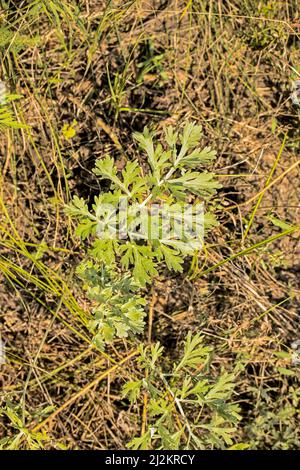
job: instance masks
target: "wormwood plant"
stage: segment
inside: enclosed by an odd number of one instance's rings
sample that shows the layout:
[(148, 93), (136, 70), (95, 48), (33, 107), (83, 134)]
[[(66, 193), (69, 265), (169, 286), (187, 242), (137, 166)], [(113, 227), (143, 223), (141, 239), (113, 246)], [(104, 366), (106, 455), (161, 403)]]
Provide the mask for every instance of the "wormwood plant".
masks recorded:
[[(22, 417), (22, 410), (20, 405), (14, 405), (8, 401), (5, 407), (0, 409), (0, 418), (2, 419), (5, 417), (10, 423), (14, 431), (13, 436), (7, 436), (0, 440), (0, 450), (39, 450), (43, 449), (45, 444), (49, 439), (45, 432), (32, 432), (29, 427), (25, 425), (24, 420)], [(33, 418), (40, 418), (47, 414), (52, 407), (48, 407), (38, 413)], [(32, 418), (27, 411), (25, 414), (26, 418)]]
[(100, 348), (104, 348), (104, 343), (113, 340), (115, 336), (122, 338), (127, 337), (129, 333), (136, 334), (143, 332), (146, 300), (137, 294), (139, 287), (132, 278), (129, 273), (119, 274), (108, 268), (103, 265), (96, 264), (89, 260), (78, 265), (77, 273), (84, 282), (88, 298), (95, 303), (95, 307), (92, 312), (93, 316), (89, 323), (90, 330), (94, 333), (94, 342)]
[(28, 411), (24, 410), (21, 404), (16, 405), (7, 400), (5, 407), (0, 407), (0, 420), (4, 419), (9, 422), (12, 429), (12, 434), (1, 439), (0, 440), (0, 450), (43, 450), (53, 448), (60, 450), (66, 450), (66, 446), (59, 442), (55, 442), (51, 440), (46, 431), (35, 431), (32, 427), (32, 423), (44, 419), (53, 410), (53, 406), (47, 406), (44, 408), (36, 410), (34, 413), (29, 413)]
[[(133, 439), (127, 446), (134, 449), (194, 449), (221, 448), (234, 444), (232, 438), (236, 425), (240, 419), (238, 405), (229, 402), (233, 392), (234, 384), (234, 375), (223, 371), (216, 380), (211, 377), (209, 367), (211, 348), (203, 345), (203, 338), (198, 334), (193, 336), (189, 333), (186, 340), (183, 354), (180, 360), (172, 366), (166, 367), (166, 360), (163, 349), (159, 343), (149, 346), (140, 346), (140, 355), (138, 359), (139, 368), (142, 372), (142, 378), (136, 381), (127, 382), (123, 388), (123, 396), (128, 398), (133, 405), (143, 399), (143, 391), (148, 397), (148, 404), (147, 411), (148, 427), (142, 435)], [(240, 449), (244, 444), (238, 444)]]
[(23, 50), (27, 47), (36, 46), (39, 42), (39, 37), (31, 38), (24, 34), (24, 36), (17, 31), (10, 28), (11, 27), (0, 26), (0, 53), (9, 51), (16, 54)]
[[(21, 98), (21, 96), (14, 94), (9, 94), (5, 96), (5, 99), (1, 100), (1, 88), (0, 90), (0, 131), (9, 128), (15, 129), (22, 128), (26, 128), (27, 126), (17, 121), (16, 120), (14, 116), (13, 110), (11, 106), (11, 103), (16, 100)], [(1, 86), (1, 81), (0, 84)]]
[[(92, 261), (84, 262), (78, 269), (78, 273), (84, 281), (89, 297), (95, 304), (90, 325), (99, 345), (116, 337), (126, 337), (130, 333), (142, 332), (144, 313), (144, 300), (135, 293), (158, 275), (158, 267), (164, 264), (171, 270), (182, 272), (182, 265), (185, 257), (194, 254), (201, 248), (203, 241), (203, 232), (217, 223), (212, 213), (207, 211), (199, 221), (199, 202), (209, 201), (220, 186), (212, 173), (202, 169), (215, 158), (216, 152), (207, 147), (199, 148), (199, 141), (202, 136), (202, 127), (188, 122), (181, 133), (170, 127), (164, 129), (165, 143), (157, 142), (156, 135), (147, 128), (141, 133), (135, 133), (134, 138), (147, 157), (147, 163), (142, 167), (138, 160), (128, 161), (124, 169), (119, 171), (113, 159), (109, 156), (97, 161), (93, 172), (102, 180), (110, 180), (110, 190), (99, 194), (90, 208), (85, 200), (76, 196), (66, 208), (67, 214), (78, 219), (76, 234), (84, 240), (90, 237), (94, 238), (89, 253)], [(193, 230), (181, 231), (182, 213), (186, 209), (185, 215), (188, 223)], [(165, 218), (166, 212), (171, 231), (165, 236), (166, 223)], [(126, 203), (126, 215), (120, 209), (120, 205)], [(189, 201), (194, 202), (186, 208)], [(161, 207), (161, 214), (157, 217)], [(118, 222), (116, 227), (116, 215)]]
[[(194, 195), (202, 201), (209, 201), (219, 187), (214, 174), (197, 170), (205, 166), (215, 158), (216, 153), (208, 147), (199, 148), (198, 144), (202, 134), (202, 127), (188, 122), (180, 134), (171, 127), (165, 129), (165, 145), (154, 142), (155, 134), (145, 128), (143, 133), (135, 133), (134, 137), (147, 158), (147, 165), (144, 170), (138, 160), (128, 161), (123, 171), (118, 171), (113, 158), (109, 156), (97, 161), (94, 172), (100, 179), (111, 181), (110, 190), (96, 196), (91, 209), (83, 198), (74, 197), (72, 203), (66, 207), (66, 213), (80, 220), (75, 233), (83, 239), (93, 236), (94, 240), (89, 253), (93, 261), (89, 260), (82, 263), (77, 272), (84, 281), (89, 298), (96, 304), (90, 326), (95, 336), (95, 341), (100, 345), (117, 337), (126, 337), (130, 333), (138, 333), (143, 330), (144, 306), (145, 302), (136, 292), (158, 275), (158, 266), (164, 263), (168, 269), (181, 272), (184, 258), (195, 253), (201, 246), (204, 229), (216, 225), (216, 221), (212, 213), (207, 212), (202, 221), (203, 227), (198, 227), (196, 220), (197, 236), (189, 230), (177, 236), (182, 212), (189, 198)], [(165, 220), (161, 216), (157, 227), (157, 216), (154, 236), (150, 235), (154, 217), (152, 207), (158, 208), (167, 203), (167, 210), (172, 219), (171, 236), (163, 237)], [(116, 227), (116, 207), (125, 199), (127, 208), (125, 220), (120, 216)], [(188, 218), (191, 226), (195, 224), (196, 216), (189, 206)]]

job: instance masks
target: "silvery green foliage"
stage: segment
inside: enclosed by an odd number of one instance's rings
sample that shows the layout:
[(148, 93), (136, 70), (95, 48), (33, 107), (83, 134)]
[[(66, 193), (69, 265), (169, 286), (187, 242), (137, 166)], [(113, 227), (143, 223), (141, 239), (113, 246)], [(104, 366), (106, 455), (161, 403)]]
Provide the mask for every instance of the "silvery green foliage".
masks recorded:
[[(156, 135), (145, 128), (143, 133), (135, 133), (134, 138), (147, 157), (147, 169), (142, 169), (138, 160), (128, 161), (124, 169), (119, 172), (113, 158), (109, 156), (97, 161), (94, 172), (101, 180), (109, 180), (111, 184), (108, 192), (99, 194), (95, 199), (91, 211), (83, 198), (75, 196), (72, 202), (66, 209), (67, 214), (78, 219), (79, 224), (75, 233), (83, 239), (93, 236), (94, 240), (90, 253), (94, 259), (112, 267), (119, 263), (122, 269), (131, 271), (135, 281), (142, 287), (149, 283), (158, 273), (157, 268), (159, 264), (165, 263), (170, 270), (181, 272), (184, 259), (187, 255), (192, 255), (200, 248), (199, 240), (189, 239), (187, 235), (180, 239), (145, 239), (137, 237), (134, 228), (144, 222), (133, 208), (150, 208), (154, 204), (167, 203), (171, 210), (179, 209), (193, 196), (195, 201), (209, 201), (221, 185), (216, 181), (214, 174), (203, 169), (215, 158), (216, 153), (208, 147), (200, 148), (199, 141), (202, 136), (202, 127), (188, 122), (181, 133), (176, 131), (171, 126), (165, 129), (165, 144), (157, 142)], [(97, 238), (97, 230), (99, 226), (99, 214), (104, 206), (117, 204), (121, 197), (127, 198), (129, 206), (127, 225), (133, 228), (125, 239)], [(207, 212), (204, 216), (204, 225), (205, 229), (217, 224), (213, 214)], [(109, 225), (112, 214), (108, 211), (105, 215), (105, 223)]]
[(106, 268), (102, 265), (95, 264), (91, 260), (80, 264), (77, 269), (77, 273), (84, 283), (88, 298), (93, 302), (92, 318), (89, 324), (90, 329), (94, 335), (94, 342), (101, 350), (104, 346), (104, 342), (112, 341), (116, 336), (120, 338), (126, 337), (130, 334), (137, 334), (142, 332), (144, 328), (144, 320), (145, 314), (144, 307), (146, 303), (145, 299), (136, 294), (138, 287), (137, 285), (129, 274), (120, 275)]
[[(211, 376), (209, 364), (212, 350), (203, 344), (203, 338), (198, 334), (193, 336), (189, 333), (186, 340), (182, 357), (172, 366), (168, 365), (164, 351), (159, 343), (149, 346), (140, 346), (140, 354), (138, 361), (142, 376), (139, 380), (127, 382), (123, 388), (123, 396), (128, 398), (132, 404), (144, 402), (144, 394), (147, 394), (148, 427), (142, 435), (133, 439), (128, 446), (133, 449), (175, 449), (209, 449), (216, 448), (223, 449), (232, 445), (235, 426), (241, 418), (239, 414), (239, 407), (230, 401), (234, 388), (234, 374), (230, 374), (224, 371), (216, 378)], [(243, 448), (246, 444), (237, 444), (238, 448)]]

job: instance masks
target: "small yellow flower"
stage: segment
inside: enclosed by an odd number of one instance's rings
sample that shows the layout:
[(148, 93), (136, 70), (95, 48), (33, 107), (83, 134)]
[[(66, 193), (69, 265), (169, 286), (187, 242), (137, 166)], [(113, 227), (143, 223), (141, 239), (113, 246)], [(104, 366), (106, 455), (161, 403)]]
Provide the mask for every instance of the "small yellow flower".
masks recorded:
[(68, 140), (72, 139), (76, 134), (77, 133), (75, 128), (77, 125), (78, 124), (75, 118), (71, 124), (64, 124), (62, 131), (63, 136)]

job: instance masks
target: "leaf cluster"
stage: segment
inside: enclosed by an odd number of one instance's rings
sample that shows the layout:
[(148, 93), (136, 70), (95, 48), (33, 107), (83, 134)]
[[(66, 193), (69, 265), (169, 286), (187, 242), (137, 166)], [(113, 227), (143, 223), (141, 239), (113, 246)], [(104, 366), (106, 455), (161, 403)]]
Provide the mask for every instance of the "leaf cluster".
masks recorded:
[[(210, 200), (220, 186), (212, 172), (206, 172), (205, 167), (216, 157), (216, 152), (209, 147), (201, 148), (198, 143), (202, 136), (202, 127), (188, 122), (181, 133), (168, 126), (164, 132), (165, 140), (164, 144), (157, 141), (156, 134), (145, 128), (143, 133), (135, 133), (134, 138), (147, 157), (147, 168), (143, 168), (138, 160), (128, 161), (123, 170), (119, 171), (113, 158), (108, 156), (97, 161), (93, 171), (99, 179), (110, 181), (110, 191), (96, 196), (91, 211), (84, 199), (75, 196), (71, 204), (66, 207), (67, 214), (78, 219), (79, 223), (75, 233), (83, 239), (93, 236), (94, 240), (90, 253), (95, 260), (103, 262), (107, 265), (114, 266), (119, 262), (123, 269), (132, 271), (134, 279), (142, 288), (158, 274), (158, 264), (165, 263), (170, 270), (181, 272), (184, 259), (187, 255), (191, 255), (201, 248), (203, 241), (200, 229), (198, 239), (186, 232), (179, 238), (176, 231), (179, 225), (179, 216), (186, 205), (191, 200), (197, 203)], [(151, 209), (154, 204), (160, 206), (166, 203), (171, 214), (171, 224), (174, 235), (167, 237), (159, 236), (163, 233), (164, 223), (163, 216), (159, 220), (159, 226), (154, 236), (149, 236), (149, 231), (154, 217)], [(119, 221), (117, 227), (113, 225), (116, 214), (114, 208), (123, 197), (128, 203), (127, 220)], [(202, 231), (218, 224), (210, 211), (203, 215)], [(111, 229), (116, 230), (119, 236), (125, 223), (126, 229), (125, 236), (111, 237)], [(196, 212), (190, 211), (190, 225), (195, 226)]]
[(129, 274), (121, 275), (107, 268), (103, 265), (96, 264), (91, 261), (87, 261), (80, 264), (77, 269), (77, 273), (84, 283), (88, 298), (91, 300), (94, 306), (91, 313), (92, 317), (89, 323), (89, 327), (94, 335), (94, 342), (102, 350), (105, 342), (110, 342), (116, 337), (121, 338), (125, 338), (130, 334), (137, 334), (142, 332), (144, 328), (144, 321), (145, 313), (144, 308), (146, 301), (136, 293), (138, 286)]
[(193, 336), (189, 333), (185, 343), (182, 358), (169, 369), (164, 366), (165, 362), (164, 351), (159, 343), (149, 346), (140, 346), (139, 369), (143, 370), (142, 376), (139, 380), (127, 382), (123, 388), (123, 396), (128, 397), (131, 403), (144, 402), (144, 394), (148, 395), (148, 429), (142, 436), (135, 438), (129, 443), (129, 447), (135, 449), (193, 449), (224, 448), (233, 444), (233, 435), (236, 425), (240, 419), (238, 406), (230, 402), (234, 389), (234, 375), (223, 371), (217, 378), (212, 376), (209, 365), (212, 349), (203, 344), (203, 338), (199, 333)]
[(0, 131), (7, 128), (17, 129), (22, 128), (26, 128), (27, 126), (19, 122), (15, 119), (11, 103), (22, 97), (19, 95), (14, 94), (10, 94), (6, 96), (5, 97), (4, 101), (2, 104), (2, 99), (0, 99)]

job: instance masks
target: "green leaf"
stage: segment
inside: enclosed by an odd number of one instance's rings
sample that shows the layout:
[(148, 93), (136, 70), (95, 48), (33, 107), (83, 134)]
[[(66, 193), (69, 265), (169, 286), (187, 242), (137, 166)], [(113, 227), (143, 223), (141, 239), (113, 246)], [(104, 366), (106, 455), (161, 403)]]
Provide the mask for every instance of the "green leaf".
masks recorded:
[(193, 336), (189, 331), (185, 344), (184, 351), (184, 355), (182, 359), (179, 364), (175, 367), (175, 371), (177, 372), (182, 369), (186, 367), (197, 368), (200, 364), (204, 364), (207, 360), (212, 349), (203, 345), (203, 337), (198, 333)]
[(183, 270), (182, 265), (183, 261), (182, 257), (177, 253), (179, 252), (175, 250), (166, 246), (162, 243), (161, 242), (158, 249), (156, 255), (159, 260), (163, 259), (166, 263), (169, 270), (173, 270), (178, 272), (182, 272)]
[(196, 385), (186, 392), (186, 397), (192, 395), (202, 395), (206, 393), (210, 389), (210, 385), (208, 384), (208, 380), (205, 379), (199, 380)]
[(20, 96), (16, 95), (9, 95), (5, 97), (5, 104), (0, 104), (0, 131), (7, 128), (18, 129), (27, 129), (30, 127), (26, 125), (17, 121), (16, 120), (14, 116), (13, 110), (7, 103), (16, 99), (20, 98)]
[(292, 225), (281, 220), (271, 215), (267, 217), (275, 226), (281, 228), (283, 230), (287, 230), (292, 228), (293, 227)]
[(162, 445), (164, 450), (178, 450), (178, 439), (174, 439), (174, 437), (173, 436), (165, 426), (160, 425), (157, 427), (157, 431), (162, 441)]
[(140, 353), (140, 357), (138, 358), (138, 362), (143, 368), (147, 368), (148, 367), (152, 370), (155, 366), (158, 359), (162, 356), (164, 349), (160, 344), (159, 342), (156, 343), (145, 347), (142, 343), (139, 348)]
[(180, 136), (180, 140), (182, 145), (180, 151), (180, 152), (176, 160), (177, 164), (185, 157), (188, 150), (195, 147), (199, 142), (202, 136), (202, 126), (198, 125), (192, 122), (188, 122), (184, 127), (182, 135)]
[(147, 450), (149, 447), (151, 443), (151, 436), (150, 431), (148, 431), (141, 436), (142, 437), (137, 437), (135, 438), (127, 444), (127, 447), (134, 450)]
[(161, 144), (158, 144), (156, 148), (154, 146), (153, 139), (154, 133), (151, 133), (147, 127), (145, 127), (143, 133), (134, 133), (133, 136), (135, 140), (139, 143), (140, 148), (144, 150), (147, 154), (149, 164), (155, 181), (158, 183), (161, 178), (163, 173), (166, 169), (170, 167), (170, 163), (171, 151), (164, 151)]
[(118, 243), (117, 241), (104, 239), (96, 239), (93, 244), (92, 248), (89, 252), (92, 257), (99, 261), (103, 261), (105, 264), (109, 266), (114, 264), (115, 262), (115, 249), (117, 249)]
[(145, 190), (147, 190), (145, 179), (141, 178), (141, 172), (139, 163), (136, 159), (135, 161), (127, 162), (125, 169), (122, 172), (123, 182), (124, 186), (127, 190), (127, 191), (131, 193), (131, 196), (138, 195), (142, 195)]
[(122, 391), (122, 396), (124, 397), (128, 396), (131, 403), (135, 403), (140, 395), (141, 391), (142, 384), (143, 384), (142, 380), (137, 380), (139, 381), (132, 381), (128, 382), (123, 386)]
[(83, 198), (79, 198), (78, 196), (74, 196), (72, 201), (70, 204), (66, 205), (64, 210), (66, 214), (72, 217), (83, 217), (91, 215), (88, 209), (88, 206)]
[(278, 352), (274, 352), (273, 354), (280, 358), (285, 359), (289, 359), (291, 358), (291, 354), (290, 352), (280, 351), (276, 351)]
[(250, 444), (242, 443), (238, 443), (236, 444), (235, 444), (229, 447), (227, 450), (245, 450), (249, 448), (250, 446)]
[(131, 266), (133, 266), (133, 275), (135, 280), (143, 287), (151, 281), (152, 277), (158, 274), (153, 261), (153, 255), (151, 247), (146, 246), (142, 246), (127, 242), (126, 244), (120, 247), (120, 253), (124, 253), (121, 259), (121, 263), (124, 268), (127, 269)]
[(236, 430), (232, 427), (223, 427), (212, 424), (208, 424), (210, 425), (202, 425), (200, 426), (201, 428), (209, 430), (210, 433), (209, 440), (219, 446), (222, 446), (222, 441), (224, 441), (226, 445), (232, 445), (233, 443), (232, 435), (235, 431)]
[(179, 164), (179, 166), (186, 166), (194, 168), (199, 166), (200, 165), (205, 165), (212, 162), (216, 157), (216, 151), (211, 149), (210, 147), (206, 147), (201, 150), (200, 149), (196, 149), (188, 155), (182, 158)]
[(214, 384), (205, 396), (205, 400), (207, 403), (210, 402), (223, 400), (224, 401), (229, 397), (232, 392), (234, 388), (234, 374), (230, 374), (226, 372), (222, 372), (224, 373), (219, 377), (218, 381)]
[(127, 187), (125, 186), (117, 175), (117, 169), (115, 166), (114, 159), (108, 156), (101, 160), (97, 160), (95, 167), (92, 172), (101, 179), (108, 179), (113, 182), (115, 187), (119, 188), (131, 198), (131, 194)]
[(278, 367), (277, 369), (280, 374), (288, 376), (295, 376), (295, 372), (286, 368), (282, 367)]
[(186, 198), (186, 190), (188, 190), (196, 195), (200, 196), (204, 199), (209, 199), (215, 194), (217, 189), (222, 186), (214, 179), (215, 174), (204, 172), (203, 173), (188, 171), (180, 177), (168, 180), (166, 184), (169, 189), (181, 200)]
[(101, 335), (102, 335), (105, 342), (111, 342), (114, 338), (115, 333), (115, 329), (108, 324), (104, 324), (101, 330)]
[(100, 159), (96, 161), (95, 166), (94, 170), (93, 168), (93, 172), (96, 176), (100, 176), (102, 178), (104, 178), (111, 179), (112, 181), (116, 178), (117, 174), (117, 170), (115, 166), (114, 159), (108, 156), (104, 157), (106, 158), (100, 160)]
[(146, 126), (143, 131), (143, 133), (139, 133), (137, 132), (133, 133), (133, 137), (139, 144), (140, 148), (144, 150), (147, 154), (149, 163), (153, 171), (154, 169), (155, 171), (155, 164), (156, 162), (154, 146), (153, 141), (153, 132), (152, 134)]
[(171, 149), (174, 149), (178, 140), (178, 132), (175, 132), (174, 128), (172, 126), (168, 126), (164, 129), (165, 133), (165, 138), (168, 145)]
[(91, 234), (95, 233), (96, 227), (96, 222), (88, 219), (82, 219), (75, 231), (75, 234), (83, 240), (89, 237)]
[(206, 212), (204, 215), (204, 226), (205, 230), (207, 230), (211, 228), (215, 227), (219, 225), (219, 223), (216, 218), (215, 215), (210, 212)]
[(171, 403), (166, 400), (162, 398), (158, 398), (160, 399), (150, 399), (149, 404), (149, 413), (151, 417), (155, 417), (166, 414), (169, 414), (173, 407), (174, 406), (172, 402)]
[(200, 240), (196, 239), (188, 239), (184, 241), (175, 239), (164, 239), (159, 241), (161, 244), (168, 245), (174, 248), (179, 254), (180, 252), (182, 256), (191, 255), (202, 247), (202, 244)]

